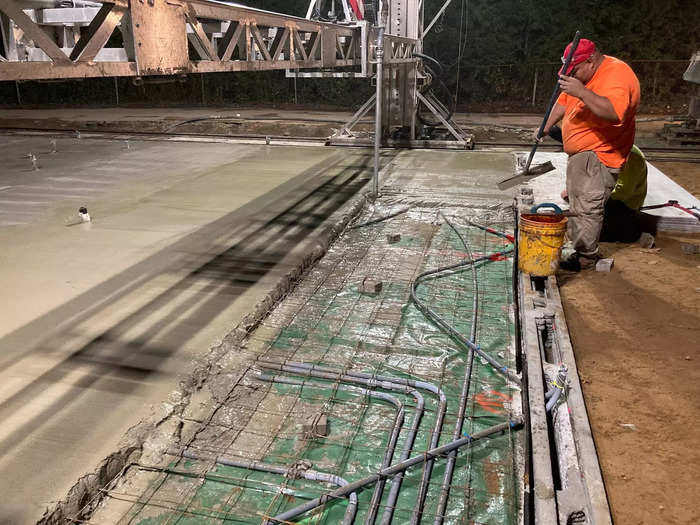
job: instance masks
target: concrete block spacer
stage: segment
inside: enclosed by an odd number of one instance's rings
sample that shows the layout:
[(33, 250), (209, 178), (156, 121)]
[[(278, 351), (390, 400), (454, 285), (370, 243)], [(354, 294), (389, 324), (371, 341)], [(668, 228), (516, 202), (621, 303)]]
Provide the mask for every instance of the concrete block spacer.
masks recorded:
[(597, 261), (594, 269), (598, 272), (610, 272), (613, 267), (614, 263), (614, 258), (605, 258)]
[(700, 253), (700, 245), (692, 243), (682, 242), (681, 241), (680, 245), (683, 255), (692, 255)]
[(387, 243), (392, 244), (399, 242), (401, 239), (401, 235), (398, 233), (391, 233), (386, 235)]
[(365, 277), (359, 286), (359, 292), (366, 294), (376, 294), (382, 291), (383, 285), (382, 281), (372, 279)]
[(302, 432), (305, 439), (311, 439), (317, 437), (327, 437), (330, 433), (330, 427), (327, 415), (322, 413), (318, 413), (308, 417), (306, 421), (302, 426)]
[(643, 232), (639, 238), (638, 243), (642, 248), (649, 249), (654, 247), (655, 243), (655, 237), (649, 233)]

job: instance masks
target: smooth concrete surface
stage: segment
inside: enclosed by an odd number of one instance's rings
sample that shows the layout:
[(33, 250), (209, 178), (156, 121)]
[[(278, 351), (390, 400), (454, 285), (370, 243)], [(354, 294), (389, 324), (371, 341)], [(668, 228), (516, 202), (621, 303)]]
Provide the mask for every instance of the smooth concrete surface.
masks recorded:
[[(561, 192), (566, 186), (566, 175), (567, 157), (566, 153), (538, 152), (532, 161), (534, 165), (550, 161), (556, 169), (531, 180), (525, 185), (532, 188), (535, 203), (548, 202), (556, 204), (565, 210), (570, 205), (562, 199)], [(697, 210), (700, 206), (700, 200), (684, 188), (667, 176), (657, 166), (647, 162), (647, 193), (643, 206), (651, 206), (665, 203), (671, 200), (676, 200), (685, 207)], [(645, 211), (646, 214), (658, 217), (657, 230), (662, 231), (670, 231), (696, 233), (700, 233), (700, 223), (693, 216), (674, 207), (665, 207)], [(519, 152), (519, 157), (526, 157), (529, 152)]]
[[(113, 450), (121, 437), (173, 389), (179, 375), (226, 334), (300, 257), (306, 240), (323, 225), (324, 220), (360, 190), (372, 172), (372, 153), (362, 150), (145, 142), (131, 142), (58, 138), (54, 154), (48, 137), (0, 136), (0, 284), (3, 299), (0, 303), (0, 425), (0, 523), (34, 523), (49, 504), (62, 498), (75, 481)], [(87, 206), (93, 222), (76, 224), (78, 206)], [(28, 153), (35, 153), (39, 170), (33, 170)]]

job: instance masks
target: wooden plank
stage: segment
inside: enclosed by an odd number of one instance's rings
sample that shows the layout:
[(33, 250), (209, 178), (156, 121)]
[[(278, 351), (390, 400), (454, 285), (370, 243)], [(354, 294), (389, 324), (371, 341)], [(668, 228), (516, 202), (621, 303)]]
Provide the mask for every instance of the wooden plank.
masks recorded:
[(312, 21), (294, 16), (274, 13), (251, 8), (199, 2), (196, 0), (189, 2), (198, 18), (202, 18), (227, 21), (232, 20), (243, 21), (245, 20), (260, 26), (273, 27), (282, 27), (291, 24), (299, 30), (306, 32), (316, 32), (327, 29), (334, 31), (339, 31), (343, 34), (350, 35), (354, 32), (359, 31), (359, 28), (349, 28), (339, 27), (330, 23)]
[(277, 61), (262, 61), (258, 60), (253, 62), (240, 60), (234, 60), (225, 62), (201, 61), (192, 62), (190, 66), (190, 72), (195, 73), (218, 72), (255, 71), (265, 71), (287, 69), (318, 68), (322, 65), (320, 61), (308, 61), (304, 62), (287, 60)]
[(309, 44), (309, 50), (308, 55), (309, 59), (316, 60), (320, 60), (319, 51), (321, 38), (320, 37), (320, 32), (313, 32), (310, 37)]
[(337, 46), (337, 33), (330, 31), (326, 31), (321, 34), (321, 60), (324, 65), (323, 67), (335, 67), (338, 59), (336, 50)]
[(336, 43), (336, 51), (340, 56), (341, 59), (346, 59), (345, 51), (342, 44), (341, 45), (340, 39), (337, 35), (335, 39)]
[(345, 58), (354, 58), (356, 55), (356, 37), (355, 33), (353, 33), (348, 44), (346, 49)]
[(533, 479), (531, 483), (534, 488), (534, 522), (540, 525), (557, 525), (556, 495), (551, 463), (551, 453), (548, 434), (548, 425), (545, 407), (544, 386), (545, 380), (537, 333), (536, 318), (541, 313), (533, 310), (533, 300), (540, 297), (532, 290), (529, 274), (521, 273), (519, 285), (520, 312), (521, 318), (521, 337), (523, 353), (525, 357), (523, 376), (526, 376), (528, 405), (528, 410)]
[[(304, 43), (297, 29), (292, 29), (293, 39), (294, 37), (295, 47), (299, 50), (302, 57), (302, 61), (308, 61), (309, 57), (305, 48)], [(291, 57), (294, 58), (296, 57)]]
[(576, 453), (578, 457), (579, 474), (586, 490), (586, 494), (590, 505), (590, 512), (587, 516), (589, 522), (598, 525), (612, 525), (612, 519), (601, 471), (590, 425), (587, 414), (574, 353), (559, 292), (556, 276), (549, 276), (547, 283), (547, 308), (554, 313), (558, 341), (563, 363), (568, 367), (568, 377), (571, 384), (566, 396), (566, 401), (576, 446)]

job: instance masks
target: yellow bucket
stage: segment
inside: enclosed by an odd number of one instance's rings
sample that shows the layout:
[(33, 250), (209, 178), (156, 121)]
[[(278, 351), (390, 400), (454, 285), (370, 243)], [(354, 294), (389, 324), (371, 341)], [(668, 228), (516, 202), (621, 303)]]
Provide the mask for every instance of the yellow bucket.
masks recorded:
[(542, 214), (532, 213), (520, 215), (519, 227), (518, 264), (519, 269), (534, 276), (548, 276), (553, 274), (558, 270), (562, 247), (567, 227), (567, 218), (560, 214)]

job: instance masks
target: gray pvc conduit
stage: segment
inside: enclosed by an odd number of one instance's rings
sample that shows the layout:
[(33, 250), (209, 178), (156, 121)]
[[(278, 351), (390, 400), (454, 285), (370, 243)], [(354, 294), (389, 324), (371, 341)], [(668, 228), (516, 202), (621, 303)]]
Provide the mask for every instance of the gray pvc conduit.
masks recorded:
[(561, 396), (562, 392), (562, 390), (558, 388), (555, 387), (553, 392), (546, 404), (546, 410), (547, 412), (551, 412), (554, 407)]
[(567, 380), (567, 367), (563, 364), (561, 364), (557, 372), (557, 374), (554, 380), (551, 384), (551, 388), (545, 392), (545, 399), (548, 400), (545, 406), (547, 412), (551, 412), (564, 392), (565, 387)]
[[(354, 377), (370, 380), (388, 381), (424, 390), (430, 392), (439, 398), (436, 418), (430, 442), (430, 448), (436, 448), (440, 437), (447, 403), (446, 394), (435, 384), (428, 382), (366, 373), (349, 370), (343, 370), (342, 374)], [(420, 515), (420, 509), (424, 503), (434, 461), (429, 459), (426, 463), (419, 489), (419, 497), (414, 513)], [(395, 508), (395, 503), (400, 488), (401, 480), (397, 482), (392, 481), (392, 486), (382, 519), (381, 524), (385, 525), (391, 522)], [(287, 365), (308, 370), (315, 370), (335, 374), (341, 373), (331, 368), (311, 364), (296, 362), (286, 362)], [(374, 522), (375, 517), (370, 513), (365, 521), (368, 525)]]
[[(368, 396), (387, 401), (392, 404), (397, 408), (397, 414), (391, 436), (387, 445), (382, 465), (382, 469), (388, 467), (391, 463), (399, 435), (404, 422), (405, 417), (404, 404), (392, 395), (379, 391), (346, 385), (335, 385), (340, 390), (347, 391)], [(259, 374), (255, 377), (260, 380), (265, 381), (324, 389), (328, 389), (330, 385), (322, 383), (317, 383), (306, 380), (300, 380), (282, 376), (269, 376), (265, 374)], [(375, 485), (375, 488), (368, 513), (368, 521), (372, 515), (372, 523), (376, 517), (377, 510), (381, 501), (385, 483), (385, 479)]]
[(467, 436), (409, 458), (404, 461), (381, 470), (369, 476), (348, 484), (322, 496), (287, 511), (267, 520), (266, 525), (284, 523), (299, 515), (314, 509), (334, 499), (343, 498), (348, 494), (359, 490), (376, 482), (380, 479), (390, 477), (406, 470), (411, 467), (429, 460), (433, 460), (461, 447), (472, 444), (476, 441), (513, 428), (519, 427), (523, 421), (522, 417), (517, 417), (513, 419), (493, 426), (469, 436)]
[[(322, 369), (316, 366), (303, 363), (291, 363), (283, 364), (258, 360), (257, 364), (263, 368), (277, 370), (335, 381), (352, 382), (363, 384), (371, 388), (381, 388), (400, 392), (412, 395), (416, 400), (415, 414), (401, 454), (400, 461), (407, 459), (411, 452), (424, 410), (424, 398), (420, 393), (409, 385), (400, 383), (391, 379), (387, 380), (379, 380), (373, 377), (365, 378), (359, 376), (340, 373), (331, 369)], [(399, 472), (391, 481), (391, 486), (384, 514), (381, 519), (383, 524), (386, 520), (391, 521), (395, 505), (403, 478), (403, 472)], [(374, 502), (378, 508), (379, 501)], [(370, 507), (370, 514), (373, 508)]]
[[(453, 441), (459, 439), (462, 435), (467, 402), (469, 394), (474, 356), (473, 348), (469, 348), (466, 368), (453, 435)], [(436, 511), (434, 525), (442, 525), (448, 501), (457, 453), (456, 449), (448, 454), (440, 495)], [(471, 264), (473, 285), (473, 313), (470, 334), (470, 342), (475, 343), (476, 337), (478, 313), (478, 284), (476, 268), (475, 264)], [(444, 219), (457, 235), (462, 243), (470, 261), (473, 261), (473, 254), (469, 245), (457, 229), (445, 215), (441, 213)]]
[[(234, 460), (219, 456), (203, 457), (190, 451), (189, 449), (185, 449), (182, 453), (183, 457), (195, 460), (213, 460), (218, 464), (239, 468), (278, 474), (285, 476), (297, 475), (311, 481), (319, 481), (333, 484), (342, 487), (348, 486), (348, 482), (344, 479), (336, 475), (310, 470), (297, 470), (292, 467), (279, 466), (255, 461)], [(348, 504), (343, 521), (343, 525), (351, 525), (354, 521), (357, 510), (357, 494), (355, 490), (349, 493)]]

